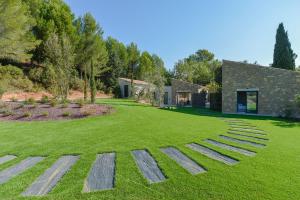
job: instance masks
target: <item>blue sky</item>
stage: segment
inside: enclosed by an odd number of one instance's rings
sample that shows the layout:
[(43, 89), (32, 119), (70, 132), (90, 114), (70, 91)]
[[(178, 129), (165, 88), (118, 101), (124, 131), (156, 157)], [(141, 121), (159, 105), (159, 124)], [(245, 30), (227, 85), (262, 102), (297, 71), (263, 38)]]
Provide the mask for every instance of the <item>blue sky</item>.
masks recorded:
[(250, 62), (258, 61), (259, 64), (266, 65), (272, 63), (276, 29), (279, 23), (283, 22), (288, 31), (293, 50), (298, 54), (297, 65), (300, 65), (300, 0), (247, 0), (65, 0), (71, 7), (76, 16), (82, 15), (86, 12), (91, 12), (97, 20), (104, 30), (105, 37), (111, 36), (127, 44), (133, 41), (138, 44), (139, 48), (159, 55), (165, 62), (167, 68), (172, 68), (175, 62), (193, 53), (199, 49), (207, 49), (215, 54), (218, 59), (224, 59), (238, 61), (248, 60)]

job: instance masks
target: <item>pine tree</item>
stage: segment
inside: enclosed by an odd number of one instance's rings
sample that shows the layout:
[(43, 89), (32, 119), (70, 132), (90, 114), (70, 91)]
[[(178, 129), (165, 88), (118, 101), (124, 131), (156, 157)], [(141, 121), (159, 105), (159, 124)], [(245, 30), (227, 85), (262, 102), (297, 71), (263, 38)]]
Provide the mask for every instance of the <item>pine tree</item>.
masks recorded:
[(32, 28), (34, 24), (34, 20), (29, 14), (27, 6), (20, 0), (1, 0), (0, 3), (0, 59), (10, 59), (23, 62), (24, 61), (28, 61), (32, 56), (29, 52), (35, 48), (38, 43), (35, 39), (32, 33)]
[(297, 56), (293, 51), (291, 47), (291, 44), (289, 40), (287, 30), (286, 32), (283, 23), (280, 23), (276, 34), (276, 41), (274, 51), (274, 55), (272, 67), (285, 69), (294, 70), (295, 70), (295, 60)]

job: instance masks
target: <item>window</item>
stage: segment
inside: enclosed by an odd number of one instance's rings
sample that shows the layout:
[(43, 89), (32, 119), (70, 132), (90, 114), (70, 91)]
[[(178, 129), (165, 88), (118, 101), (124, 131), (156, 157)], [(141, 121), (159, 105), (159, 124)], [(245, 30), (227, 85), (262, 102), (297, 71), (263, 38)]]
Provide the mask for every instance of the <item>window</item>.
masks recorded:
[(164, 104), (167, 105), (169, 104), (168, 99), (168, 92), (165, 92), (164, 97)]

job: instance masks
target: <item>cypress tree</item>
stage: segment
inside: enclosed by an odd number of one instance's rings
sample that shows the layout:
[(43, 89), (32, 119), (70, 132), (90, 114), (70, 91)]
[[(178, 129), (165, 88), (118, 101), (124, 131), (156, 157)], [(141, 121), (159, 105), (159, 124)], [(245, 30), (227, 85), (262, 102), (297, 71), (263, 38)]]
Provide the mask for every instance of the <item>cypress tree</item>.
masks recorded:
[(91, 103), (95, 103), (96, 89), (95, 81), (94, 72), (93, 60), (91, 60), (91, 68), (90, 77), (90, 81), (91, 97)]
[(286, 69), (291, 70), (295, 70), (295, 60), (297, 56), (293, 51), (291, 47), (291, 44), (289, 40), (287, 30), (286, 32), (283, 23), (280, 23), (276, 34), (276, 41), (274, 49), (274, 54), (272, 67)]

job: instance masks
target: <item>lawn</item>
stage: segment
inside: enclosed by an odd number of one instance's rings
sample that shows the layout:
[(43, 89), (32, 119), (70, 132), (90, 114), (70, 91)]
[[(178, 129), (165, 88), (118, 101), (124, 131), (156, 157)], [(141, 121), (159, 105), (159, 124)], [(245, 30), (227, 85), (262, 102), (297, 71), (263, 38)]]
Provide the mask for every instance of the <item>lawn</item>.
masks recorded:
[[(165, 110), (147, 106), (124, 100), (99, 100), (98, 102), (112, 105), (117, 111), (110, 115), (68, 121), (36, 122), (0, 122), (0, 155), (13, 154), (18, 156), (18, 158), (0, 166), (0, 170), (4, 169), (17, 163), (29, 156), (47, 156), (44, 160), (25, 172), (0, 186), (0, 199), (32, 199), (19, 196), (26, 188), (62, 155), (79, 155), (80, 159), (76, 163), (51, 192), (41, 199), (107, 199), (171, 199), (236, 200), (266, 200), (300, 199), (300, 124), (295, 122), (288, 122), (273, 118), (233, 116), (220, 114), (192, 108)], [(87, 176), (97, 153), (116, 152), (116, 168), (115, 189), (111, 190), (91, 193), (82, 193), (84, 180)], [(245, 145), (240, 145), (226, 141), (218, 137), (219, 133), (225, 135), (229, 125), (221, 120), (219, 116), (231, 118), (239, 118), (250, 123), (267, 132), (269, 140), (265, 148), (257, 148)], [(147, 149), (155, 159), (167, 178), (163, 183), (149, 184), (141, 174), (134, 161), (130, 150)], [(174, 146), (207, 169), (206, 173), (193, 176), (171, 159), (161, 152), (159, 147)], [(184, 146), (192, 142), (202, 144), (239, 160), (237, 165), (229, 166), (202, 155)], [(258, 152), (255, 157), (249, 157), (236, 153), (218, 148), (203, 142), (206, 137)]]

